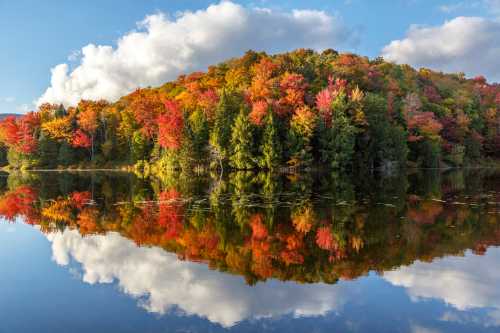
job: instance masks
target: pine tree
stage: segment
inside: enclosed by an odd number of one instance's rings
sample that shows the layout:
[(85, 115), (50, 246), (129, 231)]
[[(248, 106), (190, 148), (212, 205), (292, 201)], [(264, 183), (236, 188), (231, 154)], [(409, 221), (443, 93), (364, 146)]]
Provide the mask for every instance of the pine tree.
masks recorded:
[(74, 153), (73, 149), (68, 143), (64, 142), (60, 146), (57, 158), (57, 160), (58, 164), (64, 166), (68, 166), (74, 163)]
[(333, 132), (330, 127), (328, 127), (324, 120), (320, 119), (318, 122), (317, 133), (317, 139), (318, 159), (322, 165), (331, 165), (333, 158), (332, 154), (334, 149), (332, 148), (333, 142)]
[(184, 127), (182, 145), (180, 150), (178, 153), (178, 159), (180, 168), (184, 172), (188, 172), (192, 171), (194, 163), (196, 162), (195, 148), (196, 146), (192, 129), (189, 122), (185, 122)]
[(133, 133), (131, 144), (131, 149), (132, 161), (135, 162), (142, 160), (144, 160), (146, 157), (147, 143), (145, 138), (141, 131), (137, 130)]
[(381, 95), (373, 93), (368, 93), (364, 99), (364, 112), (366, 116), (368, 124), (363, 140), (363, 142), (358, 146), (363, 148), (358, 151), (361, 157), (360, 166), (366, 167), (370, 169), (392, 165), (394, 162), (403, 167), (406, 163), (408, 150), (406, 136), (404, 130), (396, 125), (391, 123), (389, 116), (386, 98)]
[(40, 165), (46, 168), (53, 168), (57, 166), (59, 151), (58, 143), (54, 140), (46, 136), (42, 131), (39, 138), (39, 147)]
[(202, 111), (197, 110), (188, 117), (185, 115), (188, 121), (184, 122), (183, 136), (182, 143), (178, 156), (179, 164), (183, 172), (188, 172), (198, 165), (204, 166), (203, 164), (207, 157), (208, 131), (208, 125), (206, 117)]
[(231, 97), (225, 90), (223, 90), (215, 113), (215, 118), (213, 128), (210, 134), (209, 141), (213, 158), (220, 164), (224, 164), (229, 156), (230, 151), (231, 129), (235, 115), (238, 109)]
[(231, 167), (240, 170), (247, 170), (255, 167), (255, 160), (252, 151), (253, 141), (252, 132), (252, 128), (248, 118), (247, 110), (242, 106), (238, 115), (232, 128), (231, 142), (232, 154), (229, 159)]
[(190, 127), (192, 132), (194, 145), (194, 150), (195, 158), (199, 161), (204, 161), (206, 157), (207, 148), (208, 142), (208, 124), (207, 119), (205, 113), (200, 110), (197, 110), (190, 115), (188, 119)]
[(282, 148), (279, 140), (276, 121), (273, 111), (269, 111), (266, 120), (266, 124), (263, 135), (261, 149), (261, 154), (259, 162), (259, 166), (265, 169), (272, 170), (280, 165), (282, 154)]
[(331, 150), (331, 156), (332, 158), (331, 165), (333, 169), (348, 169), (352, 164), (354, 155), (357, 129), (352, 122), (351, 118), (347, 113), (349, 105), (348, 104), (345, 93), (340, 93), (334, 101), (333, 104), (333, 114)]

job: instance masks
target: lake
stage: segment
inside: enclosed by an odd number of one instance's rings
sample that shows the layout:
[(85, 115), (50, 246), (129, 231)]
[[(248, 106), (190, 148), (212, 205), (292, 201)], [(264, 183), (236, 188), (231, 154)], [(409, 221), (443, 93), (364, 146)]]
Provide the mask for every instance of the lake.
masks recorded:
[(143, 180), (129, 173), (35, 173), (5, 174), (0, 177), (0, 332), (359, 332), (499, 332), (500, 327), (500, 171), (476, 169), (441, 172), (434, 170), (413, 171), (398, 175), (368, 175), (344, 176), (318, 173), (277, 175), (265, 173), (240, 172), (227, 175), (214, 174), (201, 176), (175, 174)]

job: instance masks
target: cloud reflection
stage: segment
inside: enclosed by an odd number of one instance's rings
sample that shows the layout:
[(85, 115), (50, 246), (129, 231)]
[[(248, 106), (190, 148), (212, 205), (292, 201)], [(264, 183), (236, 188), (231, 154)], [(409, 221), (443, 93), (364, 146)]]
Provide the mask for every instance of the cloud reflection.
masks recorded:
[(206, 265), (179, 260), (176, 255), (157, 248), (138, 247), (131, 241), (116, 233), (83, 237), (76, 231), (67, 230), (61, 233), (48, 234), (48, 239), (52, 242), (53, 257), (57, 264), (66, 266), (73, 260), (81, 264), (83, 281), (90, 284), (117, 282), (123, 292), (139, 300), (139, 304), (150, 312), (162, 314), (175, 309), (180, 309), (184, 314), (200, 316), (228, 328), (243, 320), (282, 316), (291, 314), (297, 317), (324, 315), (339, 308), (356, 292), (352, 285), (348, 290), (339, 285), (314, 284), (302, 285), (291, 282), (270, 281), (252, 286), (247, 285), (242, 277), (210, 270)]
[[(487, 326), (500, 326), (500, 289), (498, 282), (500, 278), (500, 268), (498, 264), (500, 260), (500, 248), (490, 248), (484, 256), (479, 256), (468, 252), (462, 257), (448, 257), (435, 260), (431, 263), (417, 262), (410, 266), (383, 274), (385, 279), (395, 285), (405, 287), (409, 296), (415, 301), (423, 298), (430, 299), (439, 299), (452, 306), (457, 312), (448, 311), (440, 320), (458, 322), (475, 322), (482, 323)], [(474, 309), (485, 309), (487, 318), (478, 319), (476, 315), (462, 312)]]

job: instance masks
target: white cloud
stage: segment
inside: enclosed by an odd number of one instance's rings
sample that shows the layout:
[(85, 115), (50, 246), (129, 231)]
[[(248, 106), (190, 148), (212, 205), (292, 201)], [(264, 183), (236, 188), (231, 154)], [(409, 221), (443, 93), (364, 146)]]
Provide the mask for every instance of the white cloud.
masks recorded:
[(32, 106), (28, 104), (21, 104), (16, 107), (16, 112), (21, 113), (27, 113), (32, 110)]
[(336, 48), (354, 41), (353, 33), (346, 28), (340, 19), (323, 11), (311, 10), (295, 10), (284, 12), (266, 8), (244, 7), (229, 1), (222, 1), (203, 10), (180, 12), (173, 18), (161, 13), (145, 17), (144, 21), (138, 24), (138, 29), (127, 33), (118, 40), (116, 47), (90, 44), (81, 49), (81, 63), (72, 70), (68, 64), (60, 64), (52, 68), (51, 85), (39, 99), (38, 104), (44, 102), (63, 103), (67, 105), (75, 104), (80, 99), (103, 99), (114, 100), (140, 86), (154, 86), (176, 78), (179, 74), (204, 69), (209, 65), (240, 55), (248, 49), (261, 50), (272, 53), (306, 47), (315, 49)]
[(310, 284), (298, 284), (291, 282), (270, 281), (252, 286), (248, 286), (242, 277), (210, 270), (207, 265), (179, 260), (176, 255), (159, 248), (139, 248), (131, 241), (116, 233), (83, 237), (76, 231), (65, 230), (64, 232), (51, 234), (47, 236), (52, 243), (53, 258), (57, 264), (67, 266), (72, 260), (81, 264), (83, 282), (91, 284), (117, 282), (123, 292), (137, 299), (140, 305), (148, 311), (161, 314), (177, 309), (188, 315), (197, 315), (228, 328), (243, 320), (273, 317), (290, 314), (298, 317), (324, 315), (341, 307), (346, 301), (360, 296), (360, 291), (352, 287), (348, 288), (342, 285)]
[(385, 59), (399, 63), (406, 63), (418, 67), (423, 67), (452, 72), (465, 72), (468, 76), (484, 75), (491, 80), (500, 80), (500, 21), (477, 17), (458, 17), (439, 26), (431, 27), (413, 25), (404, 39), (393, 41), (383, 48), (382, 55)]
[[(500, 248), (490, 248), (485, 256), (478, 256), (468, 253), (463, 257), (449, 257), (435, 260), (431, 263), (419, 262), (407, 267), (403, 267), (395, 271), (388, 272), (383, 275), (385, 279), (395, 285), (405, 287), (410, 297), (415, 301), (424, 298), (432, 298), (439, 299), (452, 306), (459, 312), (448, 312), (440, 319), (444, 321), (467, 322), (477, 322), (487, 326), (500, 326), (500, 288), (498, 282), (500, 278), (500, 269), (497, 263), (500, 261)], [(474, 312), (463, 312), (472, 309), (487, 309), (486, 318), (476, 318)]]
[(411, 328), (411, 333), (440, 333), (441, 331), (434, 329), (433, 329), (418, 325), (419, 324), (413, 324), (409, 327)]

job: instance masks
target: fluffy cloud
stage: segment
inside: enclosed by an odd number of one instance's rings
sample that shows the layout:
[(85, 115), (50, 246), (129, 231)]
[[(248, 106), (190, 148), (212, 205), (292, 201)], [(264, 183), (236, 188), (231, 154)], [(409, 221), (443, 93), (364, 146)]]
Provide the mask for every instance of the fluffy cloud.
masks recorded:
[[(498, 265), (500, 258), (500, 248), (490, 248), (485, 256), (478, 256), (468, 253), (463, 257), (449, 257), (436, 260), (431, 263), (418, 262), (410, 266), (383, 274), (385, 279), (395, 285), (405, 287), (411, 298), (416, 301), (422, 298), (437, 298), (454, 307), (458, 312), (448, 311), (440, 320), (459, 322), (477, 322), (487, 326), (500, 326), (500, 288), (498, 284), (500, 277), (500, 269)], [(463, 312), (472, 309), (487, 309), (486, 318), (474, 318), (474, 312)]]
[(500, 80), (500, 21), (477, 17), (458, 17), (450, 21), (446, 21), (443, 25), (434, 27), (412, 26), (404, 39), (393, 41), (383, 48), (382, 56), (388, 60), (400, 63), (406, 63), (418, 67), (426, 67), (439, 70), (454, 72), (465, 72), (468, 76), (484, 75), (491, 80)]
[(247, 285), (242, 277), (210, 270), (206, 265), (178, 260), (175, 254), (169, 253), (159, 248), (139, 248), (131, 241), (116, 233), (95, 236), (83, 237), (76, 231), (67, 230), (61, 233), (55, 233), (47, 236), (52, 243), (53, 259), (60, 265), (68, 265), (72, 260), (81, 264), (84, 282), (91, 284), (117, 282), (123, 292), (139, 300), (139, 304), (148, 311), (161, 314), (177, 309), (189, 315), (197, 315), (226, 327), (232, 326), (238, 322), (246, 319), (263, 318), (291, 314), (295, 316), (313, 316), (324, 315), (342, 306), (348, 300), (360, 296), (356, 289), (338, 285), (333, 286), (324, 284), (298, 284), (290, 282), (269, 281), (252, 287)]
[(286, 12), (254, 7), (244, 7), (229, 1), (222, 1), (203, 10), (183, 12), (172, 18), (162, 13), (149, 16), (139, 23), (137, 30), (128, 33), (119, 39), (116, 47), (90, 44), (82, 48), (79, 65), (72, 70), (68, 64), (59, 64), (52, 69), (51, 85), (39, 99), (38, 104), (44, 102), (63, 103), (67, 105), (75, 104), (80, 99), (103, 99), (114, 100), (140, 86), (154, 86), (176, 78), (179, 74), (204, 69), (209, 65), (241, 54), (249, 49), (262, 50), (272, 53), (304, 47), (322, 49), (349, 44), (353, 39), (353, 33), (346, 28), (340, 19), (323, 11), (311, 10), (294, 10)]

